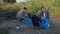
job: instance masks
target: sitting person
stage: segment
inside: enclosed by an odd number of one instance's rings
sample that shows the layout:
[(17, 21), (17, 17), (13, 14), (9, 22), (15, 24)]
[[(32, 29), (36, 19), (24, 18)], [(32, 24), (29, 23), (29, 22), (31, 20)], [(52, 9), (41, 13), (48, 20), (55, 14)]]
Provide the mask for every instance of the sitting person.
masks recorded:
[(40, 19), (33, 13), (32, 18), (32, 23), (34, 27), (34, 29), (39, 29), (39, 23)]
[(48, 29), (48, 25), (50, 21), (50, 17), (49, 13), (44, 6), (43, 8), (42, 6), (41, 10), (42, 12), (40, 14), (41, 23), (40, 26), (44, 26), (41, 24), (45, 23), (45, 27), (46, 25)]
[(16, 18), (20, 20), (21, 22), (27, 17), (28, 17), (27, 13), (26, 12), (26, 7), (24, 7), (23, 9), (22, 7), (22, 11), (21, 9), (17, 14)]

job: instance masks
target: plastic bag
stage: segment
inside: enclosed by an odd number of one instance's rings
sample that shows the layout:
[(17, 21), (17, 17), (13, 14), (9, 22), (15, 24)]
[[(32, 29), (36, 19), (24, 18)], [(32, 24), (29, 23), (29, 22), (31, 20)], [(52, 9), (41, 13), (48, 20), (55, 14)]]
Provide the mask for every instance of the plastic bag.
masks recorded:
[(40, 29), (48, 29), (50, 26), (49, 21), (50, 20), (46, 19), (44, 21), (40, 23)]
[(25, 18), (23, 21), (24, 24), (32, 24), (32, 19), (28, 18)]

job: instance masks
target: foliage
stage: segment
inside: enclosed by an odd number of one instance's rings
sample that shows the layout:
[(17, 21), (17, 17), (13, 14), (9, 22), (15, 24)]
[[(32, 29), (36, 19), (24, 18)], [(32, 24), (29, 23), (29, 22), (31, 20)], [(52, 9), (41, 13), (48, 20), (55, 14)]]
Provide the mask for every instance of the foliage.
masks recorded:
[(3, 0), (3, 2), (8, 3), (15, 3), (17, 1), (15, 0)]
[(11, 12), (13, 16), (15, 15), (16, 17), (16, 14), (21, 8), (26, 7), (27, 7), (27, 13), (31, 14), (30, 15), (34, 12), (36, 12), (37, 16), (39, 16), (41, 11), (39, 8), (42, 8), (40, 7), (45, 6), (50, 13), (50, 16), (53, 18), (59, 18), (60, 17), (59, 12), (60, 14), (60, 0), (32, 0), (28, 2), (18, 3), (11, 4), (9, 3), (5, 4), (2, 8), (3, 11), (0, 11), (0, 13), (4, 14), (3, 15), (9, 12)]

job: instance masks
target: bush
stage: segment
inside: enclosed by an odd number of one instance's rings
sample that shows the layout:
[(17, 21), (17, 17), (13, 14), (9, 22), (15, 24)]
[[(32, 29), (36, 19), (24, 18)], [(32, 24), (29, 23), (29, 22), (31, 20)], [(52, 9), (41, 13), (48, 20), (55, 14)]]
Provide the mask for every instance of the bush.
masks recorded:
[(4, 28), (0, 28), (0, 34), (9, 34), (9, 33), (8, 29)]
[[(27, 7), (27, 13), (32, 13), (28, 15), (31, 15), (33, 12), (37, 12), (37, 14), (39, 17), (41, 11), (39, 11), (40, 9), (38, 10), (38, 8), (41, 8), (42, 6), (45, 6), (49, 11), (50, 12), (50, 15), (52, 18), (59, 18), (60, 16), (59, 14), (60, 14), (60, 2), (59, 2), (60, 0), (31, 0), (30, 2), (26, 2), (26, 3), (14, 3), (14, 4), (10, 4), (10, 3), (5, 4), (2, 6), (3, 11), (0, 11), (0, 16), (2, 16), (7, 13), (6, 12), (8, 13), (8, 12), (11, 12), (13, 16), (16, 16), (16, 14), (18, 12), (18, 10), (20, 10), (20, 8), (22, 8), (22, 7)], [(19, 9), (18, 9), (19, 8)]]
[(30, 19), (31, 17), (32, 19), (32, 14), (31, 13), (27, 13)]

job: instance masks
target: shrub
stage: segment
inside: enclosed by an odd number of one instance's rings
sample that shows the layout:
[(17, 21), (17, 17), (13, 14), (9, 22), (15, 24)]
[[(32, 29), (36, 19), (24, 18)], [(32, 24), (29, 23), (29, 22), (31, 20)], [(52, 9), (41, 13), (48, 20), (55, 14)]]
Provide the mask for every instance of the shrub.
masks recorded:
[[(6, 14), (6, 11), (8, 13), (8, 12), (11, 12), (13, 16), (16, 16), (16, 14), (20, 8), (22, 8), (22, 7), (27, 7), (27, 13), (31, 13), (32, 14), (33, 12), (37, 11), (37, 14), (39, 16), (39, 12), (41, 12), (41, 11), (39, 11), (40, 9), (38, 10), (38, 8), (41, 8), (42, 6), (45, 6), (49, 10), (50, 13), (50, 15), (53, 18), (55, 17), (55, 18), (59, 18), (60, 17), (59, 13), (60, 14), (60, 2), (59, 2), (60, 0), (31, 0), (30, 2), (26, 2), (26, 3), (14, 3), (14, 4), (10, 4), (10, 3), (5, 4), (2, 6), (3, 12), (2, 11), (0, 11), (0, 16), (2, 15), (3, 16), (4, 14)], [(19, 9), (18, 8), (19, 8)], [(18, 9), (18, 10), (17, 10)], [(30, 14), (29, 14), (30, 15)]]

